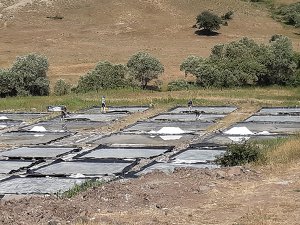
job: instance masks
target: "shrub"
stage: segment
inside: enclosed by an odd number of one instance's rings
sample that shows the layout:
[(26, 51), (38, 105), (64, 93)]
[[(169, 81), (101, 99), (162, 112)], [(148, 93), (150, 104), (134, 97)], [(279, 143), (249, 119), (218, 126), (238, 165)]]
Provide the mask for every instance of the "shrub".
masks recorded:
[(203, 87), (224, 87), (247, 86), (261, 85), (261, 86), (278, 84), (276, 85), (289, 85), (292, 83), (297, 83), (296, 70), (300, 63), (300, 56), (293, 52), (291, 41), (286, 37), (279, 35), (274, 35), (271, 40), (269, 45), (259, 44), (255, 43), (253, 40), (246, 38), (226, 44), (217, 45), (213, 47), (210, 57), (206, 59), (198, 58), (200, 57), (191, 56), (184, 60), (180, 67), (180, 69), (185, 71), (186, 74), (190, 73), (196, 76), (196, 84)]
[(50, 90), (49, 81), (47, 75), (48, 66), (48, 61), (46, 57), (41, 55), (33, 54), (30, 54), (17, 58), (10, 70), (12, 76), (14, 76), (15, 82), (16, 87), (18, 95), (32, 95), (37, 96), (44, 95), (48, 95)]
[(221, 165), (222, 166), (235, 166), (257, 161), (262, 155), (262, 154), (258, 146), (258, 145), (253, 144), (244, 142), (246, 143), (238, 144), (233, 144), (229, 145), (225, 153), (217, 157), (215, 161), (216, 163)]
[(121, 88), (127, 86), (126, 75), (127, 71), (125, 66), (120, 64), (115, 65), (107, 61), (103, 61), (105, 62), (99, 62), (93, 70), (88, 72), (86, 75), (80, 77), (77, 88), (76, 88), (78, 92), (98, 91), (104, 89), (108, 89)]
[(222, 16), (220, 17), (224, 20), (228, 20), (232, 19), (234, 12), (233, 11), (229, 11), (227, 12)]
[(16, 80), (12, 73), (10, 71), (4, 70), (0, 70), (0, 97), (15, 96), (17, 95), (16, 84)]
[(295, 2), (297, 3), (292, 3), (292, 4), (279, 7), (274, 13), (276, 14), (281, 21), (287, 24), (292, 25), (296, 27), (299, 27), (300, 25), (300, 2)]
[(183, 80), (175, 80), (177, 81), (173, 81), (169, 83), (168, 84), (168, 91), (172, 91), (187, 90), (191, 88), (191, 86), (187, 81)]
[(203, 11), (202, 13), (197, 16), (196, 21), (197, 26), (198, 24), (199, 29), (203, 28), (205, 30), (211, 32), (215, 30), (221, 29), (220, 28), (220, 24), (222, 24), (222, 22), (221, 18), (217, 15), (209, 11)]
[(139, 52), (135, 54), (129, 59), (129, 60), (127, 64), (130, 74), (134, 79), (139, 81), (142, 88), (145, 89), (149, 81), (159, 78), (157, 77), (164, 72), (164, 67), (159, 60), (149, 54), (145, 52)]
[(64, 80), (62, 79), (60, 79), (56, 81), (54, 88), (54, 94), (58, 96), (60, 96), (68, 94), (71, 92), (71, 85)]

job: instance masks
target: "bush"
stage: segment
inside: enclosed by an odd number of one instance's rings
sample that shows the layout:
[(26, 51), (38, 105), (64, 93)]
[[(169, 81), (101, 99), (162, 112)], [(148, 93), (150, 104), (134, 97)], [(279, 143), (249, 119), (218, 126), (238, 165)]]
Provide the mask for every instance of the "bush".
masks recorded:
[(297, 3), (292, 3), (292, 4), (279, 7), (274, 13), (277, 15), (278, 19), (287, 24), (292, 25), (296, 27), (299, 27), (300, 25), (300, 2), (295, 2)]
[(240, 144), (233, 144), (229, 145), (225, 153), (217, 157), (218, 158), (214, 161), (218, 164), (222, 166), (234, 166), (241, 165), (259, 160), (262, 155), (262, 154), (258, 146), (258, 145), (253, 144), (244, 142), (246, 143)]
[(232, 19), (232, 17), (234, 13), (233, 11), (229, 11), (227, 12), (222, 16), (220, 17), (224, 20), (228, 20)]
[(142, 88), (145, 89), (149, 81), (159, 78), (157, 77), (164, 72), (164, 67), (159, 60), (149, 54), (145, 52), (139, 52), (135, 54), (129, 59), (129, 60), (127, 64), (130, 74), (135, 80), (139, 81)]
[(120, 88), (124, 87), (128, 85), (127, 82), (126, 77), (127, 71), (125, 66), (120, 64), (115, 65), (107, 61), (103, 61), (105, 62), (99, 62), (93, 70), (89, 72), (85, 75), (80, 77), (76, 90), (79, 92), (97, 91), (105, 89), (111, 89)]
[(187, 81), (183, 80), (175, 80), (177, 81), (173, 81), (169, 83), (168, 84), (168, 91), (175, 91), (184, 90), (188, 90), (192, 87), (191, 86)]
[(60, 79), (56, 81), (54, 88), (54, 94), (58, 96), (60, 96), (68, 94), (71, 92), (71, 85), (64, 80), (62, 79)]
[(48, 61), (46, 57), (41, 55), (33, 54), (29, 54), (24, 56), (17, 58), (10, 70), (12, 76), (14, 76), (15, 82), (16, 87), (18, 95), (30, 95), (37, 96), (48, 95), (50, 90), (49, 81), (47, 75), (48, 66)]
[(220, 24), (222, 24), (222, 22), (221, 18), (217, 15), (209, 11), (203, 11), (202, 13), (197, 16), (196, 21), (197, 26), (198, 24), (199, 29), (203, 28), (205, 30), (211, 32), (215, 30), (221, 29), (220, 28)]
[(203, 87), (230, 87), (253, 86), (258, 85), (262, 86), (269, 85), (289, 85), (295, 81), (297, 67), (299, 67), (300, 57), (293, 51), (291, 41), (286, 37), (279, 35), (274, 35), (271, 40), (269, 45), (259, 44), (255, 43), (253, 40), (246, 38), (226, 44), (217, 45), (213, 47), (210, 57), (206, 59), (198, 58), (200, 57), (190, 56), (184, 60), (180, 67), (186, 74), (190, 73), (197, 77), (196, 84)]
[(12, 73), (10, 71), (4, 70), (0, 70), (0, 97), (15, 96), (17, 95), (16, 84), (16, 80)]
[(18, 57), (11, 68), (7, 70), (0, 70), (0, 97), (12, 96), (21, 95), (19, 96), (33, 95), (35, 96), (48, 95), (50, 90), (49, 81), (46, 73), (48, 69), (48, 62), (46, 57), (35, 54), (31, 54), (20, 57)]

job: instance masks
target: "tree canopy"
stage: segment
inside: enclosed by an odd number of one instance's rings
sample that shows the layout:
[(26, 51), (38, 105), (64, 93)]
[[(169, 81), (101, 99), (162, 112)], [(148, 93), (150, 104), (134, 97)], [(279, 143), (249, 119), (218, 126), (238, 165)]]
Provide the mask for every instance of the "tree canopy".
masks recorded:
[(143, 88), (146, 88), (148, 82), (154, 79), (158, 78), (158, 76), (164, 72), (164, 67), (159, 60), (152, 56), (148, 53), (144, 52), (139, 52), (135, 54), (129, 59), (129, 60), (127, 64), (128, 70), (129, 68), (130, 75), (134, 77), (134, 79), (138, 80)]
[(192, 56), (188, 57), (182, 64), (180, 69), (186, 72), (195, 75), (197, 79), (197, 84), (204, 87), (225, 87), (257, 85), (272, 85), (276, 84), (281, 85), (292, 85), (298, 82), (299, 78), (296, 72), (297, 64), (299, 61), (297, 55), (293, 50), (290, 40), (286, 37), (278, 35), (276, 38), (273, 38), (269, 45), (255, 43), (253, 40), (246, 38), (226, 44), (217, 45), (213, 47), (210, 57), (206, 59), (203, 59)]
[(220, 24), (222, 24), (222, 22), (221, 18), (217, 15), (209, 11), (203, 11), (202, 13), (198, 15), (196, 19), (196, 23), (199, 29), (202, 29), (202, 27), (205, 31), (212, 32), (212, 31), (220, 29)]

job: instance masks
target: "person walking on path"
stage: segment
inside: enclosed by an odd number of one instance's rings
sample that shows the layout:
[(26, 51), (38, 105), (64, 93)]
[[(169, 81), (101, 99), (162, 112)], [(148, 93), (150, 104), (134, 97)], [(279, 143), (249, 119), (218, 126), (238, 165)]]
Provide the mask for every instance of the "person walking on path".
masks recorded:
[(106, 101), (105, 96), (102, 96), (101, 101), (101, 112), (105, 113), (106, 111)]

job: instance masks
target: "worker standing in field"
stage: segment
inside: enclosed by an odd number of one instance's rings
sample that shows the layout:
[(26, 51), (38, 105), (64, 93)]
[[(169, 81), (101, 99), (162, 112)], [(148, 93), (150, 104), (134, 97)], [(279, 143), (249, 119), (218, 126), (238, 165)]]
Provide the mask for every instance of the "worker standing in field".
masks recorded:
[(193, 104), (193, 102), (191, 98), (188, 102), (188, 107), (190, 112), (191, 112)]
[(101, 101), (101, 110), (104, 114), (106, 111), (106, 101), (105, 96), (102, 96)]

